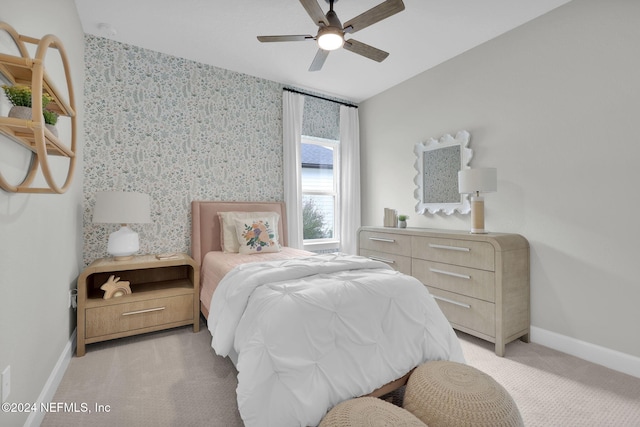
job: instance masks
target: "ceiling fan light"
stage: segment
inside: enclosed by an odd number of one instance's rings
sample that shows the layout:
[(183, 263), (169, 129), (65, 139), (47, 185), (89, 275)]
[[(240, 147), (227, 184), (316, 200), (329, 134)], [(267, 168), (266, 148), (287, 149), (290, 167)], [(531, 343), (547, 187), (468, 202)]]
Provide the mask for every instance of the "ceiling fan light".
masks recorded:
[(332, 32), (327, 31), (320, 35), (317, 40), (318, 45), (321, 49), (329, 51), (338, 49), (342, 47), (344, 43), (344, 39), (342, 35), (332, 31)]

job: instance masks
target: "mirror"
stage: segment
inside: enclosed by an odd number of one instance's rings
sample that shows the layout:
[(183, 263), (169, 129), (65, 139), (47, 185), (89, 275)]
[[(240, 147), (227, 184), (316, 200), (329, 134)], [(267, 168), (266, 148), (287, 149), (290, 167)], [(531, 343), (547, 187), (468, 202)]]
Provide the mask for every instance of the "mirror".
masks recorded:
[(469, 163), (472, 157), (472, 150), (468, 147), (470, 139), (470, 133), (464, 130), (458, 132), (455, 137), (447, 134), (437, 139), (431, 138), (425, 142), (416, 144), (414, 150), (416, 161), (414, 166), (417, 171), (415, 181), (417, 188), (414, 193), (417, 200), (416, 212), (422, 214), (428, 211), (432, 214), (442, 212), (449, 215), (456, 211), (463, 214), (469, 213), (470, 207), (468, 195), (458, 193), (458, 170), (469, 169)]

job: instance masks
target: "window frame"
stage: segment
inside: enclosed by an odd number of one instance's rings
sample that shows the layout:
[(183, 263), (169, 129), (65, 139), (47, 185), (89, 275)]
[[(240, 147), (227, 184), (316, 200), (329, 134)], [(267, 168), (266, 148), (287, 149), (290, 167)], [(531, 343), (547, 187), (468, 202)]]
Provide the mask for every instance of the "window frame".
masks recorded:
[(301, 144), (307, 144), (323, 146), (332, 148), (333, 154), (333, 188), (330, 192), (324, 191), (305, 191), (304, 184), (302, 180), (302, 158), (300, 164), (301, 196), (311, 195), (330, 196), (334, 198), (333, 238), (309, 239), (303, 239), (303, 245), (305, 250), (313, 251), (338, 250), (340, 243), (340, 190), (340, 184), (339, 180), (340, 176), (340, 141), (312, 136), (301, 135)]

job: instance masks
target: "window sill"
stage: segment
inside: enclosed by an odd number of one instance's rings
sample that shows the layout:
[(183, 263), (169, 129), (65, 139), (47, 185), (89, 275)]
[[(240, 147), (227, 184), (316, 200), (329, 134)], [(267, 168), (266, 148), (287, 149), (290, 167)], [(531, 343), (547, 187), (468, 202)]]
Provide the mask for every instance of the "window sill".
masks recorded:
[(313, 242), (304, 242), (303, 244), (304, 250), (311, 251), (311, 252), (320, 251), (338, 250), (340, 245), (340, 240), (323, 240), (325, 241)]

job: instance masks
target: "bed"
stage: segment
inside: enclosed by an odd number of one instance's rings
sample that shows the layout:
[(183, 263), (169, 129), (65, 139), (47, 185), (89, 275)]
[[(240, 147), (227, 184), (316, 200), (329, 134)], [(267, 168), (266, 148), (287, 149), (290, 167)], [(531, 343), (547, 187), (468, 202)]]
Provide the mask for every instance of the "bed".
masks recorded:
[[(284, 203), (192, 201), (192, 256), (201, 266), (201, 309), (212, 337), (212, 346), (217, 355), (230, 357), (238, 370), (237, 407), (246, 426), (316, 426), (329, 409), (346, 399), (366, 395), (380, 396), (403, 385), (413, 369), (427, 360), (449, 360), (464, 362), (461, 347), (450, 325), (425, 287), (415, 278), (395, 271), (386, 264), (363, 257), (341, 254), (315, 254), (287, 247), (286, 213)], [(237, 235), (243, 247), (242, 232), (249, 222), (269, 223), (269, 237), (275, 236), (279, 247), (273, 252), (245, 255), (225, 252), (225, 238), (230, 233), (229, 221), (220, 222), (220, 212), (226, 219), (229, 212), (246, 212), (247, 221), (234, 217)]]

